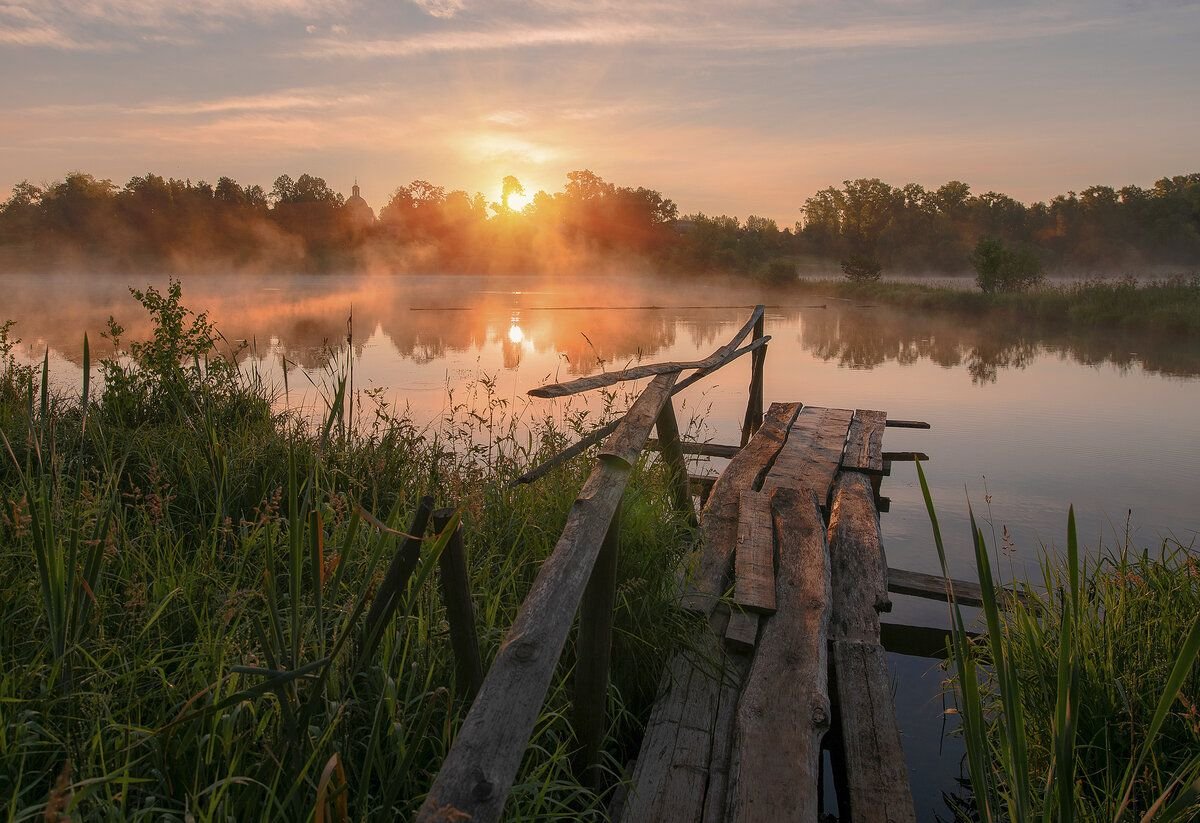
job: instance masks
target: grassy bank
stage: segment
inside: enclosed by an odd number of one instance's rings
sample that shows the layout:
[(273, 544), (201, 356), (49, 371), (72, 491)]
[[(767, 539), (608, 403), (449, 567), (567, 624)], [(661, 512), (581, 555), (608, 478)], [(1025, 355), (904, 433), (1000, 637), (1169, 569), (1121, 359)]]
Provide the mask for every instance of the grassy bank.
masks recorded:
[(950, 313), (962, 316), (1007, 319), (1027, 325), (1059, 329), (1134, 331), (1170, 336), (1200, 337), (1200, 275), (1145, 282), (1130, 279), (1085, 281), (1059, 285), (1049, 283), (1026, 291), (992, 293), (919, 283), (882, 281), (863, 283), (840, 281), (802, 281), (797, 288), (807, 293), (831, 295), (861, 303), (879, 303), (917, 311)]
[[(174, 291), (139, 296), (156, 321), (154, 339), (122, 344), (128, 358), (104, 363), (105, 389), (82, 386), (82, 396), (57, 397), (48, 389), (45, 371), (23, 368), (10, 357), (15, 330), (6, 329), (0, 397), (0, 569), (0, 659), (0, 804), (7, 819), (304, 820), (343, 804), (352, 819), (408, 818), (418, 805), (468, 708), (454, 666), (432, 559), (440, 542), (430, 547), (375, 655), (359, 659), (359, 615), (369, 603), (422, 494), (457, 508), (465, 530), (472, 590), (485, 665), (493, 656), (537, 570), (552, 548), (588, 466), (581, 460), (537, 484), (510, 489), (507, 482), (543, 454), (563, 446), (571, 433), (550, 419), (519, 425), (484, 382), (427, 430), (364, 397), (364, 407), (352, 410), (344, 377), (328, 384), (328, 416), (316, 427), (272, 410), (270, 390), (216, 353), (222, 344), (205, 318), (187, 314)], [(651, 465), (638, 468), (624, 501), (608, 763), (615, 769), (627, 759), (654, 691), (661, 661), (679, 632), (670, 603), (671, 577), (686, 536)], [(573, 649), (569, 643), (507, 808), (521, 819), (596, 819), (606, 798), (580, 787), (568, 757), (576, 746), (568, 717)]]
[[(1041, 580), (1017, 585), (1025, 597), (1001, 603), (992, 584), (992, 551), (972, 515), (972, 541), (984, 595), (983, 632), (977, 639), (967, 634), (970, 626), (959, 607), (952, 607), (953, 690), (967, 751), (970, 798), (958, 801), (956, 813), (963, 820), (1193, 821), (1200, 811), (1200, 552), (1168, 539), (1154, 552), (1124, 547), (1081, 558), (1072, 510), (1068, 516), (1066, 554), (1043, 557)], [(945, 551), (923, 471), (917, 467), (944, 569)]]

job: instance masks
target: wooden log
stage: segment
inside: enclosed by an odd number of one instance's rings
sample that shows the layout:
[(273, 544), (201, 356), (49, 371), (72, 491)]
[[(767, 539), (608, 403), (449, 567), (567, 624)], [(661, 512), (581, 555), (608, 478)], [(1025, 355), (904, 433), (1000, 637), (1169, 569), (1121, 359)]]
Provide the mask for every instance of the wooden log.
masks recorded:
[(882, 474), (884, 469), (882, 446), (884, 430), (886, 422), (886, 412), (869, 410), (855, 410), (849, 429), (842, 464), (843, 469), (862, 471), (873, 474)]
[(827, 642), (831, 603), (828, 547), (822, 515), (816, 493), (781, 487), (772, 492), (771, 507), (779, 539), (778, 612), (765, 622), (737, 710), (726, 819), (730, 821), (816, 821), (819, 802), (817, 791), (821, 762), (821, 741), (830, 725)]
[(688, 586), (680, 602), (684, 608), (693, 611), (709, 613), (726, 589), (737, 532), (738, 509), (741, 490), (758, 488), (763, 476), (783, 445), (790, 425), (800, 410), (800, 403), (774, 403), (769, 409), (762, 427), (749, 444), (734, 457), (715, 483), (702, 513), (701, 524), (704, 540), (701, 550), (690, 558)]
[(669, 398), (662, 408), (656, 421), (656, 428), (661, 446), (661, 453), (668, 469), (676, 510), (683, 514), (688, 524), (694, 528), (699, 524), (688, 483), (688, 475), (677, 422), (672, 403)]
[(363, 639), (360, 657), (360, 668), (374, 652), (386, 626), (401, 602), (409, 580), (418, 563), (421, 544), (434, 504), (433, 497), (425, 496), (419, 501), (411, 524), (404, 540), (396, 552), (374, 597), (364, 625)]
[(894, 428), (931, 429), (930, 423), (923, 421), (893, 419), (889, 418), (886, 422), (886, 427)]
[(769, 495), (745, 489), (740, 496), (738, 530), (734, 561), (734, 602), (743, 609), (771, 615), (776, 609), (775, 554), (771, 509)]
[[(613, 432), (622, 420), (618, 418), (583, 437), (575, 443), (554, 455), (510, 482), (510, 487), (533, 482), (560, 465), (581, 454)], [(676, 383), (671, 392), (673, 396), (736, 359), (765, 345), (771, 338), (765, 337), (737, 350), (712, 369), (703, 369)]]
[(878, 643), (843, 639), (833, 642), (832, 653), (849, 795), (849, 816), (857, 823), (915, 823), (916, 817), (895, 712), (884, 650)]
[[(472, 702), (483, 681), (483, 670), (477, 635), (461, 524), (458, 524), (439, 557), (439, 564), (443, 601), (445, 605), (450, 637), (456, 665), (456, 686)], [(435, 528), (439, 534), (445, 531), (452, 521), (455, 509), (445, 508), (433, 512)]]
[(613, 617), (616, 594), (616, 574), (619, 549), (620, 511), (618, 507), (609, 526), (580, 605), (573, 713), (576, 734), (581, 746), (576, 771), (583, 783), (598, 791), (602, 784), (601, 754), (606, 728)]
[[(746, 412), (742, 429), (741, 446), (745, 446), (751, 437), (761, 425), (764, 406), (764, 369), (767, 350), (765, 346), (755, 353), (752, 359), (752, 368)], [(764, 335), (764, 317), (760, 314), (754, 328), (754, 339), (761, 339)]]
[(892, 610), (888, 595), (888, 572), (883, 552), (879, 523), (869, 478), (859, 472), (841, 472), (838, 477), (834, 493), (828, 532), (833, 575), (833, 612), (831, 632), (837, 638), (876, 642), (879, 638), (879, 613)]
[(725, 634), (726, 645), (732, 650), (742, 653), (749, 653), (753, 651), (756, 643), (760, 622), (760, 617), (756, 613), (734, 610), (731, 614)]
[(702, 360), (685, 362), (670, 362), (641, 365), (620, 371), (601, 373), (562, 383), (550, 384), (529, 390), (529, 396), (544, 398), (561, 397), (608, 386), (620, 382), (693, 369), (709, 369), (721, 365), (734, 351), (763, 315), (764, 306), (757, 305), (750, 318), (730, 341)]
[[(888, 568), (888, 590), (894, 593), (948, 602), (952, 592), (955, 601), (960, 605), (978, 607), (983, 605), (982, 587), (977, 583), (970, 581), (947, 579), (942, 576), (893, 568)], [(1027, 601), (1026, 593), (1009, 587), (996, 586), (1000, 607), (1006, 607), (1014, 600)]]
[(786, 487), (802, 491), (809, 488), (816, 493), (824, 509), (828, 506), (830, 492), (841, 460), (846, 437), (853, 412), (848, 410), (805, 407), (790, 428), (787, 438), (762, 486), (764, 492), (770, 492), (777, 488)]
[(415, 819), (429, 823), (461, 815), (478, 823), (498, 820), (522, 758), (608, 527), (620, 502), (631, 471), (630, 460), (642, 446), (663, 404), (667, 402), (676, 374), (657, 376), (637, 399), (603, 451), (609, 456), (597, 463), (573, 505), (555, 549), (541, 567), (426, 798)]

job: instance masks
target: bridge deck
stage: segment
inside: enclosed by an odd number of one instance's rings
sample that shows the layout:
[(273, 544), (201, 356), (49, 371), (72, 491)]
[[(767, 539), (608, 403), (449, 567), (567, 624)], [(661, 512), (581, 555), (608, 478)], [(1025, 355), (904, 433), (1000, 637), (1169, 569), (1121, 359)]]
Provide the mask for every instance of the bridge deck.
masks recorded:
[(703, 547), (693, 560), (683, 606), (701, 615), (695, 641), (668, 664), (620, 814), (623, 821), (817, 821), (821, 804), (822, 750), (830, 750), (840, 811), (857, 821), (915, 821), (880, 632), (879, 612), (889, 610), (888, 573), (879, 532), (878, 491), (884, 464), (882, 445), (886, 413), (772, 404), (760, 429), (713, 483), (702, 513)]

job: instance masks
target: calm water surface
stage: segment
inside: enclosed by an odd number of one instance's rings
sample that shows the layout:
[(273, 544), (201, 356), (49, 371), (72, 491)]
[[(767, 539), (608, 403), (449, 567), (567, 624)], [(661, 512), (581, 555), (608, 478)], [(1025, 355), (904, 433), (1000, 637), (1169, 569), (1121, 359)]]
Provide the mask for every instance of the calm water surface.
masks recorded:
[[(928, 473), (957, 576), (971, 577), (967, 499), (1011, 544), (1001, 567), (1034, 564), (1041, 545), (1053, 550), (1064, 543), (1067, 506), (1075, 504), (1082, 539), (1093, 547), (1123, 541), (1128, 527), (1135, 545), (1153, 547), (1168, 536), (1189, 544), (1197, 536), (1200, 480), (1200, 345), (1107, 334), (1035, 334), (1013, 326), (917, 315), (830, 298), (761, 292), (753, 285), (624, 277), (550, 279), (451, 276), (220, 276), (186, 278), (184, 303), (207, 311), (228, 339), (253, 343), (245, 358), (280, 386), (284, 363), (290, 364), (287, 403), (316, 408), (320, 399), (305, 375), (320, 384), (334, 349), (345, 353), (347, 317), (352, 313), (355, 380), (359, 388), (376, 388), (419, 420), (434, 421), (447, 409), (447, 395), (486, 375), (518, 409), (562, 414), (555, 401), (527, 400), (523, 392), (538, 384), (646, 361), (700, 359), (727, 340), (757, 301), (767, 303), (766, 330), (772, 337), (766, 363), (766, 400), (888, 410), (890, 417), (928, 420), (931, 431), (888, 429), (885, 449), (929, 453)], [(149, 328), (126, 288), (146, 281), (122, 276), (0, 276), (0, 319), (16, 319), (24, 357), (37, 361), (48, 348), (57, 380), (77, 386), (84, 330), (95, 346), (110, 314), (127, 328), (127, 340), (145, 335)], [(899, 711), (922, 819), (944, 811), (940, 795), (955, 788), (961, 749), (941, 736), (940, 670), (930, 660), (892, 654)], [(886, 550), (892, 566), (937, 573), (938, 565), (912, 464), (897, 464), (882, 488), (893, 504), (882, 520)], [(681, 418), (703, 415), (702, 438), (736, 444), (750, 375), (747, 357), (684, 393)], [(945, 606), (896, 596), (891, 622), (946, 626)]]

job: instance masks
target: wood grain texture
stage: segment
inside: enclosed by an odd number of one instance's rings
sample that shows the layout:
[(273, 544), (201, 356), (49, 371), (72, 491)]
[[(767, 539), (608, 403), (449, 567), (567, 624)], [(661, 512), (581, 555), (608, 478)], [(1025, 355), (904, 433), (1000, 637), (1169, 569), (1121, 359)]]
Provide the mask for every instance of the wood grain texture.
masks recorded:
[(770, 499), (767, 494), (746, 489), (740, 496), (738, 528), (734, 562), (734, 602), (744, 609), (766, 614), (774, 613), (776, 609), (775, 551)]
[(778, 612), (764, 621), (759, 642), (737, 709), (726, 819), (730, 821), (817, 821), (821, 742), (830, 724), (827, 641), (831, 603), (829, 561), (825, 526), (815, 492), (781, 488), (772, 493), (771, 506), (779, 541)]
[(800, 403), (775, 403), (768, 409), (763, 425), (747, 445), (732, 460), (715, 482), (701, 514), (701, 530), (704, 538), (702, 548), (690, 558), (687, 588), (681, 602), (685, 609), (706, 613), (713, 609), (718, 599), (726, 590), (737, 532), (738, 509), (742, 490), (758, 488), (763, 476), (784, 444), (788, 430), (801, 408)]
[(873, 491), (868, 476), (857, 472), (841, 472), (835, 485), (828, 534), (832, 570), (833, 612), (831, 633), (834, 638), (879, 642), (879, 612), (890, 611), (891, 605), (887, 592), (887, 571)]
[(848, 410), (805, 407), (796, 418), (789, 430), (787, 438), (762, 486), (764, 493), (785, 487), (801, 491), (811, 490), (816, 493), (823, 509), (827, 506), (833, 481), (841, 461), (847, 433), (853, 412)]
[(855, 410), (849, 429), (842, 464), (843, 469), (857, 470), (873, 474), (882, 474), (884, 470), (883, 452), (882, 448), (884, 431), (886, 423), (886, 412), (869, 410)]
[(732, 650), (744, 653), (749, 653), (753, 651), (756, 644), (760, 621), (758, 614), (735, 610), (731, 615), (725, 634), (726, 645)]
[(880, 645), (852, 640), (838, 640), (833, 643), (832, 652), (851, 815), (856, 823), (915, 823), (916, 817), (897, 723), (884, 650)]
[(418, 814), (418, 821), (441, 821), (459, 814), (477, 823), (499, 820), (570, 629), (612, 518), (621, 500), (630, 472), (628, 456), (640, 449), (669, 394), (674, 374), (660, 376), (640, 395), (610, 441), (612, 458), (598, 461), (572, 507), (556, 547), (540, 569)]
[(562, 383), (550, 384), (529, 390), (528, 395), (541, 398), (550, 398), (566, 396), (612, 385), (620, 382), (658, 375), (669, 374), (691, 369), (711, 369), (719, 366), (735, 352), (738, 343), (748, 335), (762, 317), (764, 310), (763, 305), (757, 305), (750, 318), (729, 341), (702, 360), (685, 362), (681, 361), (642, 365), (615, 372), (605, 372)]

